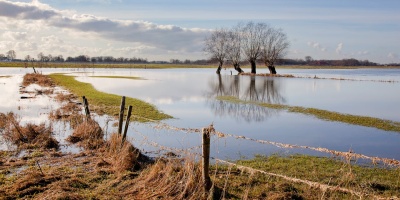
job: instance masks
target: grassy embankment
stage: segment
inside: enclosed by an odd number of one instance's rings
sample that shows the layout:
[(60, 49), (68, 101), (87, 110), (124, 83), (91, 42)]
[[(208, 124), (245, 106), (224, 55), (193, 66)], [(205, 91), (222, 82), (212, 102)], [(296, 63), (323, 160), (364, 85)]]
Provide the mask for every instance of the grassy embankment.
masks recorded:
[[(52, 74), (48, 76), (59, 86), (61, 86), (68, 90), (73, 94), (77, 96), (84, 96), (88, 99), (89, 103), (90, 109), (99, 114), (106, 114), (112, 116), (117, 116), (119, 112), (121, 100), (121, 96), (106, 93), (98, 91), (89, 83), (84, 83), (77, 81), (74, 77), (61, 74)], [(172, 117), (157, 110), (155, 106), (137, 99), (126, 97), (126, 107), (132, 104), (133, 108), (132, 114), (151, 119), (156, 120), (160, 120), (170, 118)]]
[(400, 132), (400, 122), (398, 122), (376, 118), (365, 116), (360, 116), (356, 115), (346, 114), (335, 112), (320, 109), (312, 108), (308, 108), (297, 106), (293, 106), (278, 104), (263, 103), (247, 101), (244, 101), (232, 96), (220, 96), (216, 98), (219, 100), (228, 101), (233, 103), (244, 104), (252, 104), (268, 108), (275, 109), (281, 109), (296, 113), (300, 113), (317, 117), (317, 118), (330, 121), (334, 121), (356, 125), (370, 127), (372, 127), (383, 130), (388, 131)]

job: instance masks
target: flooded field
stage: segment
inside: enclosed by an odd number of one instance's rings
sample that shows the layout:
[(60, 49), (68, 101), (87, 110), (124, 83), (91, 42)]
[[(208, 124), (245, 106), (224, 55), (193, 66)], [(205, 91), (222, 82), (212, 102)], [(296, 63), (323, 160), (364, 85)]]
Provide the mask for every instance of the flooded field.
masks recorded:
[[(162, 121), (166, 124), (150, 123), (132, 123), (128, 132), (128, 136), (134, 145), (146, 152), (159, 153), (161, 147), (198, 151), (201, 144), (201, 136), (197, 133), (191, 133), (181, 130), (171, 130), (172, 126), (180, 128), (202, 128), (212, 124), (216, 130), (220, 132), (259, 140), (314, 147), (321, 147), (344, 152), (350, 151), (371, 156), (400, 159), (400, 133), (331, 121), (322, 120), (312, 116), (275, 109), (267, 108), (252, 104), (240, 104), (219, 100), (217, 96), (234, 96), (241, 100), (315, 108), (347, 114), (367, 116), (400, 122), (400, 69), (384, 69), (310, 70), (278, 69), (279, 74), (291, 74), (299, 78), (282, 78), (239, 76), (232, 75), (230, 70), (223, 70), (221, 76), (217, 76), (214, 69), (50, 69), (39, 69), (45, 74), (57, 72), (75, 76), (78, 81), (90, 83), (98, 90), (108, 93), (137, 98), (156, 105), (159, 110), (175, 118)], [(31, 122), (46, 121), (48, 111), (58, 106), (52, 99), (45, 96), (36, 96), (36, 98), (21, 99), (20, 84), (23, 75), (32, 69), (22, 69), (0, 68), (2, 76), (9, 75), (0, 79), (0, 90), (2, 94), (0, 101), (0, 112), (13, 111), (22, 117), (22, 121)], [(245, 157), (251, 158), (256, 154), (290, 153), (323, 154), (307, 150), (290, 149), (252, 142), (241, 137), (212, 137), (212, 157), (235, 159)], [(101, 126), (111, 132), (117, 129), (111, 125), (117, 120), (106, 116), (95, 116), (102, 122)], [(104, 78), (100, 76), (138, 76), (143, 79)], [(63, 128), (58, 128), (60, 134), (66, 134)], [(63, 141), (64, 135), (57, 138)], [(258, 73), (267, 73), (265, 69)]]

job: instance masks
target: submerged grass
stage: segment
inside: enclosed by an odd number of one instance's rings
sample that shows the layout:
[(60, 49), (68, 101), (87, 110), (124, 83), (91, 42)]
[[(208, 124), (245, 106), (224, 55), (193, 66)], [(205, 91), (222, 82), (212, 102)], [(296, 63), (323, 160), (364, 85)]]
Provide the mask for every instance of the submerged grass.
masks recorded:
[(393, 121), (376, 118), (372, 117), (346, 114), (330, 111), (320, 109), (312, 108), (308, 108), (297, 106), (293, 106), (278, 104), (262, 103), (256, 102), (244, 101), (232, 96), (220, 96), (216, 98), (219, 100), (228, 101), (234, 103), (242, 103), (247, 104), (245, 103), (253, 104), (268, 108), (275, 109), (282, 109), (290, 111), (288, 112), (300, 113), (317, 117), (317, 118), (329, 121), (334, 121), (361, 126), (372, 127), (383, 130), (388, 131), (400, 132), (400, 122)]
[[(121, 96), (106, 93), (98, 91), (89, 83), (84, 83), (77, 81), (74, 77), (61, 74), (51, 74), (49, 78), (53, 79), (56, 84), (65, 88), (75, 95), (78, 96), (84, 96), (88, 99), (89, 103), (90, 109), (99, 114), (106, 114), (112, 116), (118, 116), (120, 107), (121, 100)], [(126, 97), (126, 105), (132, 105), (133, 109), (132, 114), (151, 119), (156, 120), (160, 120), (170, 118), (172, 117), (157, 110), (155, 106), (137, 99)]]
[(111, 78), (122, 79), (126, 79), (141, 80), (146, 80), (140, 77), (124, 76), (91, 76), (89, 77), (100, 78)]

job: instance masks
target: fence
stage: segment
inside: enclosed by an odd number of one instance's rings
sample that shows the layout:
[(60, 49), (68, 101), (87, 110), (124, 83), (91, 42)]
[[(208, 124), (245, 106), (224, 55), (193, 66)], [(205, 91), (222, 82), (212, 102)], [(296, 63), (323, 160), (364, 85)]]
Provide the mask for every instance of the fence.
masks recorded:
[[(150, 145), (160, 150), (164, 150), (175, 153), (179, 155), (193, 155), (201, 157), (202, 175), (204, 191), (209, 191), (211, 187), (211, 180), (209, 174), (210, 159), (214, 160), (217, 163), (235, 167), (250, 174), (259, 173), (284, 179), (291, 182), (305, 184), (313, 188), (317, 188), (324, 192), (328, 190), (342, 192), (357, 196), (361, 198), (367, 194), (338, 186), (333, 186), (317, 182), (291, 177), (281, 174), (273, 173), (241, 165), (225, 160), (213, 157), (210, 157), (210, 140), (211, 136), (215, 136), (219, 138), (223, 138), (230, 137), (235, 139), (251, 141), (265, 145), (272, 145), (280, 148), (301, 149), (305, 149), (330, 154), (334, 156), (341, 157), (347, 160), (356, 159), (363, 159), (368, 160), (375, 164), (379, 163), (395, 167), (400, 167), (400, 160), (368, 156), (350, 151), (346, 152), (333, 150), (325, 148), (288, 144), (264, 140), (255, 139), (244, 136), (220, 132), (214, 129), (213, 125), (200, 129), (196, 128), (182, 128), (170, 125), (166, 123), (131, 114), (132, 110), (132, 106), (129, 106), (128, 113), (126, 120), (125, 129), (123, 133), (123, 140), (125, 140), (129, 124), (130, 118), (141, 119), (152, 123), (148, 125), (155, 129), (160, 129), (176, 131), (187, 133), (194, 133), (202, 135), (202, 144), (199, 146), (195, 146), (190, 148), (182, 149), (164, 146), (147, 138), (147, 136), (134, 128), (133, 129), (137, 134), (143, 137), (142, 143), (145, 144)], [(125, 106), (125, 99), (123, 96), (121, 103), (121, 107), (118, 126), (118, 133), (121, 134), (122, 132), (123, 119)], [(90, 116), (87, 101), (84, 97), (86, 115)], [(383, 199), (382, 197), (371, 194), (367, 196), (377, 199)], [(196, 153), (192, 150), (198, 150), (202, 149), (201, 153)], [(392, 197), (392, 199), (399, 199), (396, 197)]]

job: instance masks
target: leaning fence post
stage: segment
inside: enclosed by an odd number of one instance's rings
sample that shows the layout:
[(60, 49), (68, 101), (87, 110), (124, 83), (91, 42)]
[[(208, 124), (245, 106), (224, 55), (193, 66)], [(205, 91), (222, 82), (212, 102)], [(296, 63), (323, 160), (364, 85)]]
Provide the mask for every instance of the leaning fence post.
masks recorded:
[(125, 106), (125, 96), (122, 96), (120, 109), (119, 118), (118, 133), (120, 136), (122, 132), (123, 119)]
[(211, 180), (209, 176), (209, 168), (210, 148), (210, 136), (212, 129), (213, 131), (213, 127), (211, 124), (209, 127), (205, 128), (202, 129), (203, 141), (202, 140), (203, 144), (202, 143), (203, 149), (202, 168), (202, 175), (204, 186), (203, 184), (204, 188), (205, 194), (207, 194), (211, 187)]
[(127, 119), (126, 117), (125, 128), (123, 133), (122, 142), (122, 146), (126, 138), (127, 130), (129, 126), (130, 119), (132, 110), (132, 106), (129, 106), (128, 108)]
[(85, 96), (82, 96), (84, 105), (85, 112), (87, 119), (90, 119), (90, 112), (88, 102)]

